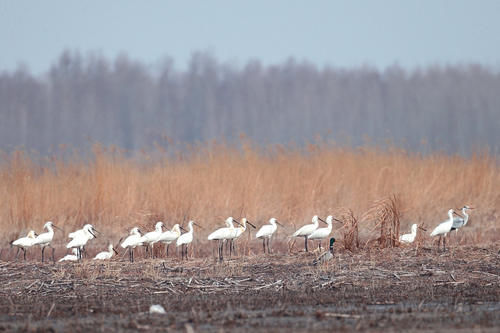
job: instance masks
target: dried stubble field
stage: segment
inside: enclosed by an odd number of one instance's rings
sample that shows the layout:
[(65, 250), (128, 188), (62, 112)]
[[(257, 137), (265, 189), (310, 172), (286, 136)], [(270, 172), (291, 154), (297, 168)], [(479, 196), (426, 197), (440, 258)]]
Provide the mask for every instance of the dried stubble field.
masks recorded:
[[(0, 330), (131, 330), (152, 329), (165, 330), (238, 330), (283, 331), (291, 327), (297, 330), (384, 330), (388, 329), (437, 330), (452, 329), (494, 331), (500, 326), (500, 272), (499, 245), (500, 169), (496, 159), (485, 154), (467, 159), (442, 155), (419, 156), (397, 150), (385, 151), (374, 149), (347, 150), (327, 145), (310, 145), (307, 150), (279, 147), (262, 150), (246, 144), (241, 151), (222, 145), (209, 145), (174, 155), (127, 157), (117, 151), (96, 147), (91, 163), (78, 156), (62, 159), (55, 157), (35, 161), (22, 152), (2, 156), (0, 167), (0, 225), (3, 229), (0, 273)], [(50, 219), (67, 233), (87, 222), (92, 223), (104, 233), (88, 247), (90, 256), (104, 249), (108, 242), (117, 242), (134, 225), (150, 231), (157, 220), (164, 220), (168, 226), (193, 218), (206, 228), (195, 230), (193, 258), (187, 263), (175, 258), (142, 259), (131, 265), (124, 256), (107, 263), (40, 264), (40, 249), (30, 250), (28, 263), (12, 261), (15, 253), (8, 249), (8, 242), (32, 228), (39, 232), (44, 221)], [(376, 240), (381, 235), (380, 202), (393, 197), (401, 233), (408, 232), (411, 222), (423, 224), (428, 230), (446, 218), (446, 210), (468, 204), (475, 207), (468, 225), (452, 238), (449, 251), (437, 253), (429, 236), (420, 233), (416, 246), (380, 249)], [(203, 239), (229, 215), (237, 218), (245, 216), (259, 226), (275, 216), (287, 227), (279, 229), (272, 256), (261, 256), (261, 242), (244, 236), (239, 245), (241, 256), (220, 264), (213, 261), (213, 245)], [(342, 228), (334, 224), (336, 256), (331, 264), (321, 267), (310, 266), (315, 254), (302, 253), (303, 242), (299, 240), (291, 249), (287, 237), (296, 227), (308, 222), (313, 214), (348, 217), (350, 208), (359, 231), (360, 247), (348, 252), (349, 222)], [(66, 237), (56, 231), (54, 242), (57, 259), (65, 254)], [(147, 313), (150, 304), (162, 304), (168, 315), (151, 315)]]

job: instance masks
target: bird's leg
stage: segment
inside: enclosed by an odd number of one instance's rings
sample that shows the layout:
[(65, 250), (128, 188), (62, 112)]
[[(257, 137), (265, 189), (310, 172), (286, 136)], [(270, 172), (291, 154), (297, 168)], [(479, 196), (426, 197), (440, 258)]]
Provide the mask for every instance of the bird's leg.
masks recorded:
[(267, 237), (267, 245), (268, 253), (271, 254), (271, 251), (272, 253), (270, 246), (271, 240), (270, 236), (268, 239)]
[(265, 248), (266, 239), (267, 238), (263, 237), (263, 250), (265, 255), (266, 251), (266, 246)]
[(446, 234), (443, 238), (443, 247), (445, 253), (446, 251)]
[(24, 261), (26, 261), (26, 249), (24, 248), (22, 248), (23, 251)]
[(305, 251), (308, 252), (308, 240), (307, 236), (304, 237), (305, 241)]
[(18, 251), (17, 249), (15, 260), (17, 261), (20, 249), (22, 248), (18, 247)]
[(168, 258), (169, 248), (170, 244), (167, 244), (167, 249), (166, 254)]
[(51, 247), (52, 251), (52, 258), (54, 264), (55, 262), (55, 248), (50, 245), (49, 246)]
[(321, 241), (319, 241), (318, 244), (319, 251), (321, 252)]
[(41, 251), (42, 255), (42, 264), (44, 261), (44, 254), (45, 246), (43, 246)]

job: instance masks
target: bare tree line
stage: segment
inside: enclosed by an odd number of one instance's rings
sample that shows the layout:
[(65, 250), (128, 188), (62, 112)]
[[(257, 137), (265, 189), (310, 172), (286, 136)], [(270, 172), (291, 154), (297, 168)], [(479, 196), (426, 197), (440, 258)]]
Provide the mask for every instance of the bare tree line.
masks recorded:
[(409, 71), (395, 65), (383, 71), (367, 67), (348, 69), (328, 67), (323, 68), (291, 59), (279, 65), (265, 66), (258, 61), (251, 61), (241, 67), (223, 63), (206, 53), (194, 53), (186, 70), (178, 70), (169, 57), (154, 70), (123, 55), (111, 61), (103, 57), (65, 51), (45, 75), (36, 76), (24, 69), (0, 73), (0, 149), (8, 151), (20, 146), (44, 153), (63, 143), (78, 148), (88, 148), (92, 142), (117, 145), (130, 150), (151, 148), (155, 144), (168, 146), (167, 137), (176, 142), (191, 142), (219, 139), (233, 140), (243, 133), (257, 143), (303, 143), (321, 138), (352, 145), (389, 140), (413, 151), (439, 151), (467, 154), (487, 146), (498, 155), (500, 147), (500, 73), (480, 65), (438, 66)]

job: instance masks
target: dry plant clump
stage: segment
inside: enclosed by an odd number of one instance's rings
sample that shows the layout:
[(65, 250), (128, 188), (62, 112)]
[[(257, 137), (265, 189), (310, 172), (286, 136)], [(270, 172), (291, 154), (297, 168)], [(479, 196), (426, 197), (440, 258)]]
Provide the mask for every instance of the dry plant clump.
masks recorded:
[(373, 229), (379, 229), (381, 235), (376, 239), (380, 248), (394, 247), (399, 246), (401, 207), (401, 203), (398, 197), (394, 194), (389, 197), (377, 200), (373, 204), (370, 208), (364, 215), (363, 219), (372, 221), (374, 226)]
[(354, 214), (352, 210), (348, 208), (342, 208), (338, 216), (339, 220), (343, 221), (343, 242), (344, 248), (352, 252), (360, 248), (359, 241), (359, 236), (358, 221)]

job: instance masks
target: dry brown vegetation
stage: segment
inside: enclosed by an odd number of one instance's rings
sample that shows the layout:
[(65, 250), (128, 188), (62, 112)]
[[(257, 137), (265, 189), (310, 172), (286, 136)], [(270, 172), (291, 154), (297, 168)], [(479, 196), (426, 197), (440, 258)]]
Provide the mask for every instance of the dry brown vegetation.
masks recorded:
[[(468, 204), (476, 207), (470, 223), (459, 236), (462, 243), (490, 242), (498, 239), (497, 221), (500, 213), (500, 169), (497, 159), (485, 153), (468, 158), (438, 154), (423, 156), (396, 149), (383, 150), (375, 148), (346, 149), (330, 144), (312, 144), (303, 150), (295, 147), (273, 146), (263, 149), (246, 142), (239, 148), (217, 143), (210, 143), (191, 147), (184, 152), (170, 153), (160, 151), (129, 157), (118, 149), (95, 146), (91, 158), (87, 159), (77, 153), (66, 152), (64, 158), (55, 155), (48, 158), (34, 158), (22, 151), (0, 155), (0, 226), (5, 231), (2, 235), (3, 241), (9, 241), (33, 227), (38, 232), (45, 220), (52, 220), (67, 233), (89, 221), (109, 235), (115, 230), (117, 240), (131, 227), (137, 225), (149, 231), (157, 220), (164, 220), (168, 226), (192, 218), (207, 228), (200, 233), (205, 234), (222, 223), (224, 218), (231, 215), (237, 218), (245, 216), (258, 225), (274, 216), (287, 226), (286, 234), (291, 234), (293, 229), (309, 221), (313, 214), (325, 215), (352, 209), (351, 218), (361, 216), (359, 223), (355, 220), (362, 243), (381, 234), (373, 228), (377, 222), (366, 217), (365, 212), (385, 198), (397, 198), (398, 218), (401, 224), (401, 233), (409, 232), (410, 223), (425, 223), (429, 228), (446, 219), (446, 210)], [(340, 240), (344, 237), (337, 229), (333, 234)], [(395, 237), (395, 230), (391, 230), (388, 237)]]

